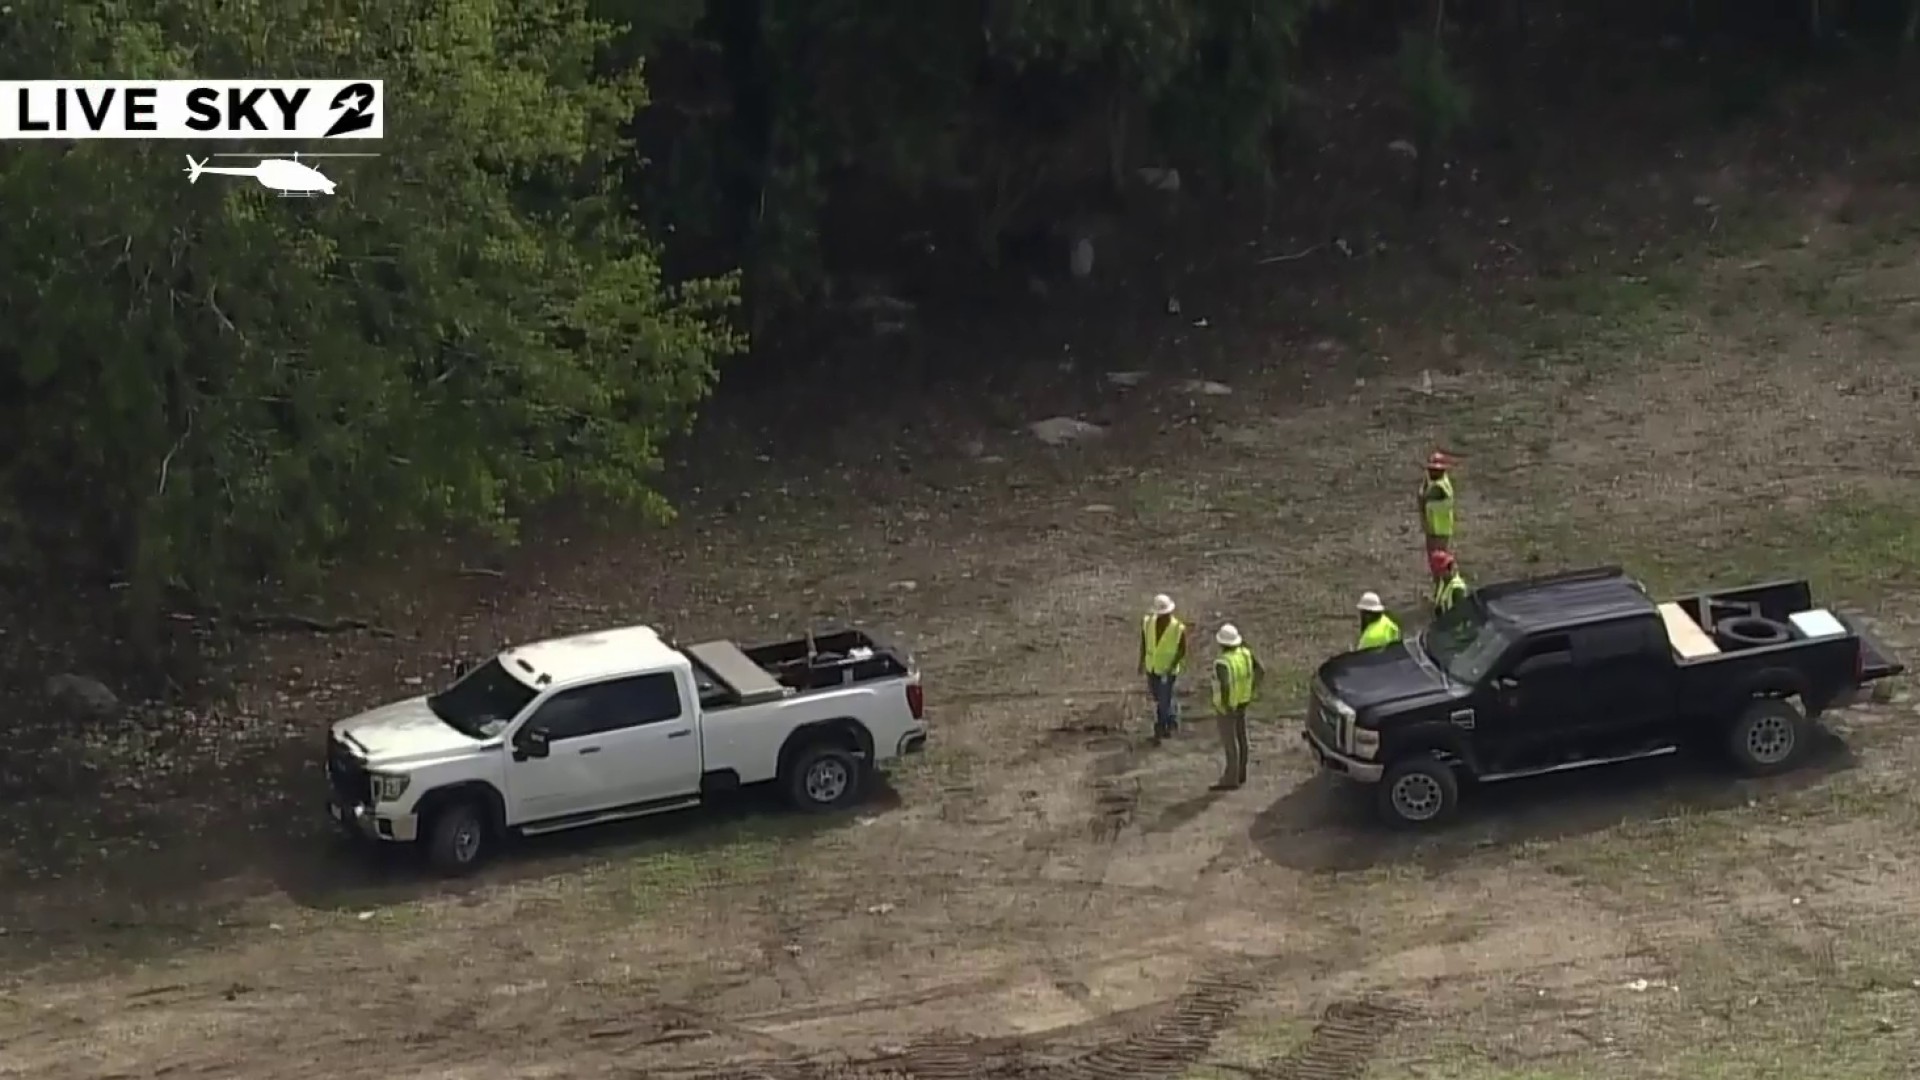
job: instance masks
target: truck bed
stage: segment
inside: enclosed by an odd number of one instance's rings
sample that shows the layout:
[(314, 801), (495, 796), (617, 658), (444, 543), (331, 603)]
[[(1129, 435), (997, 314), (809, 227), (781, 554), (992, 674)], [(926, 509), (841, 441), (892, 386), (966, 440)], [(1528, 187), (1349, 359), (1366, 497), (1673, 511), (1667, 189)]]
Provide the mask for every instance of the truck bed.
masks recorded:
[[(1853, 629), (1843, 618), (1814, 604), (1809, 584), (1803, 580), (1788, 580), (1682, 597), (1657, 605), (1679, 664), (1714, 663), (1730, 656), (1789, 649), (1818, 641), (1849, 639)], [(1730, 642), (1716, 634), (1716, 629), (1727, 620), (1745, 617), (1760, 617), (1788, 628), (1789, 640), (1773, 645), (1746, 645)]]
[(703, 707), (710, 710), (761, 703), (883, 679), (905, 677), (913, 670), (909, 657), (899, 649), (858, 629), (842, 629), (807, 637), (744, 648), (726, 640), (692, 645), (685, 650), (695, 667)]
[[(1789, 580), (1686, 596), (1657, 605), (1681, 676), (1682, 700), (1701, 701), (1716, 698), (1726, 687), (1739, 685), (1750, 674), (1779, 668), (1798, 672), (1814, 691), (1805, 703), (1816, 713), (1858, 683), (1898, 674), (1904, 669), (1851, 618), (1815, 605), (1808, 582)], [(1788, 638), (1775, 644), (1744, 644), (1714, 633), (1725, 620), (1744, 617), (1765, 619), (1787, 628)]]

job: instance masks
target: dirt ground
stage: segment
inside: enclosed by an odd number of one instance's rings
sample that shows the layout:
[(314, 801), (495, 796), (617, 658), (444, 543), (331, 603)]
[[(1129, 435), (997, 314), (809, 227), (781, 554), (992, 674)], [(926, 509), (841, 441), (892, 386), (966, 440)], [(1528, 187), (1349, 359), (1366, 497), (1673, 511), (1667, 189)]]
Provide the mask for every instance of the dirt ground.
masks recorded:
[[(1412, 612), (1423, 591), (1412, 499), (1419, 458), (1437, 444), (1460, 455), (1464, 566), (1479, 579), (1597, 561), (1622, 561), (1659, 586), (1805, 574), (1920, 657), (1919, 269), (1910, 246), (1920, 219), (1904, 185), (1863, 167), (1809, 177), (1695, 233), (1682, 249), (1617, 250), (1598, 268), (1439, 304), (1437, 318), (1375, 317), (1358, 291), (1338, 330), (1282, 343), (1249, 318), (1181, 330), (1197, 356), (1239, 352), (1257, 361), (1211, 370), (1177, 354), (1131, 389), (1106, 384), (1100, 358), (1074, 360), (1105, 437), (1045, 451), (1019, 431), (930, 429), (896, 470), (768, 461), (764, 486), (704, 498), (664, 537), (550, 542), (418, 601), (399, 576), (364, 598), (401, 637), (281, 638), (229, 708), (163, 740), (136, 723), (78, 743), (74, 778), (114, 776), (95, 821), (56, 791), (14, 815), (0, 910), (0, 1076), (478, 1080), (512, 1077), (1335, 1078), (1900, 1077), (1920, 1070), (1917, 706), (1905, 693), (1829, 718), (1836, 744), (1797, 776), (1743, 783), (1692, 762), (1485, 791), (1458, 827), (1414, 838), (1370, 826), (1363, 796), (1316, 776), (1298, 740), (1297, 708), (1308, 671), (1353, 636), (1352, 601), (1367, 588)], [(320, 735), (329, 719), (431, 679), (442, 653), (628, 619), (748, 638), (840, 617), (901, 631), (923, 661), (934, 728), (932, 751), (855, 816), (803, 821), (757, 805), (528, 844), (472, 881), (449, 885), (339, 850), (318, 822)], [(1136, 618), (1164, 590), (1204, 634), (1230, 618), (1272, 668), (1274, 689), (1257, 709), (1251, 784), (1228, 795), (1207, 792), (1220, 764), (1203, 722), (1155, 749), (1132, 667)], [(1739, 170), (1701, 159), (1652, 177), (1705, 214), (1733, 201)], [(189, 795), (166, 786), (168, 764), (213, 755), (248, 782)], [(1189, 373), (1230, 383), (1226, 396), (1178, 390)]]

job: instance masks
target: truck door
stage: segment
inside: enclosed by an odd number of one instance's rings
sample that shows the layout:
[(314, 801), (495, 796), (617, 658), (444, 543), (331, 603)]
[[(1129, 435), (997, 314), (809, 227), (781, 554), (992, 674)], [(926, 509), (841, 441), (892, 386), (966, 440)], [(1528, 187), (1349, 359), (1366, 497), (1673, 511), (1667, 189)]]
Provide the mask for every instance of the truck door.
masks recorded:
[(1568, 730), (1580, 727), (1587, 718), (1586, 700), (1577, 680), (1570, 637), (1566, 634), (1546, 634), (1529, 639), (1503, 661), (1487, 684), (1488, 697), (1476, 735), (1502, 767), (1537, 747), (1560, 740)]
[(508, 795), (517, 811), (513, 816), (516, 823), (560, 818), (609, 806), (613, 794), (605, 790), (596, 758), (601, 752), (600, 735), (604, 732), (608, 714), (604, 702), (604, 684), (562, 690), (541, 702), (520, 730), (539, 728), (547, 733), (549, 751), (545, 757), (519, 757), (509, 762), (507, 774)]
[(1639, 729), (1668, 724), (1674, 712), (1678, 676), (1663, 625), (1656, 617), (1640, 616), (1581, 628), (1573, 634), (1574, 662), (1590, 705), (1584, 726), (1593, 733), (1623, 736)]
[(665, 800), (698, 794), (702, 772), (702, 751), (696, 716), (674, 672), (666, 671), (618, 680), (620, 727), (608, 731), (598, 766), (604, 773), (606, 783), (620, 793), (619, 804), (625, 805)]
[(685, 715), (678, 681), (672, 671), (617, 679), (562, 691), (538, 707), (527, 726), (538, 725), (548, 731), (548, 756), (510, 762), (509, 789), (523, 820), (547, 819), (617, 808), (696, 792), (700, 781), (700, 746), (690, 716)]

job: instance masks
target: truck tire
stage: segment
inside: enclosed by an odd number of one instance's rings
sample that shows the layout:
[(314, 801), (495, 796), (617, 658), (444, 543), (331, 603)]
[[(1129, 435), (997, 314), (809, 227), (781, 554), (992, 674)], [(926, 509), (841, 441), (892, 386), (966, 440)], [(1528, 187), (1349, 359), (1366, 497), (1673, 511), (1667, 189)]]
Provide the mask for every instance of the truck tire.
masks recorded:
[(1735, 764), (1749, 776), (1769, 776), (1789, 771), (1800, 763), (1811, 740), (1811, 725), (1799, 707), (1787, 699), (1769, 697), (1752, 700), (1729, 728), (1728, 750)]
[(491, 853), (494, 838), (484, 809), (472, 800), (461, 800), (446, 804), (436, 809), (424, 824), (423, 837), (427, 862), (436, 871), (446, 876), (460, 876), (476, 870)]
[(1746, 617), (1756, 617), (1760, 615), (1760, 609), (1758, 603), (1743, 601), (1733, 601), (1722, 599), (1708, 599), (1706, 607), (1706, 617), (1701, 627), (1710, 633), (1722, 623), (1732, 619)]
[(803, 748), (791, 758), (786, 777), (787, 793), (790, 800), (798, 809), (816, 812), (840, 810), (855, 805), (864, 797), (866, 772), (862, 762), (851, 749), (833, 743), (816, 743)]
[(1459, 796), (1459, 781), (1452, 767), (1435, 756), (1422, 755), (1397, 761), (1386, 770), (1378, 791), (1379, 811), (1388, 823), (1397, 827), (1427, 827), (1441, 822), (1452, 816), (1457, 808)]
[(1713, 636), (1717, 644), (1728, 650), (1769, 646), (1785, 643), (1791, 639), (1791, 632), (1785, 624), (1759, 616), (1743, 615), (1724, 620), (1715, 626)]

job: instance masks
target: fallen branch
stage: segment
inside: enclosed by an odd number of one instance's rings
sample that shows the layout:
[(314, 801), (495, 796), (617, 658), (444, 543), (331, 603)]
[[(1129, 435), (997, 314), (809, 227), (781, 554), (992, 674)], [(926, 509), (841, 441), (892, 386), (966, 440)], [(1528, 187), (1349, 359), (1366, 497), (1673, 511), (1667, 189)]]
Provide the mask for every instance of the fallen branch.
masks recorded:
[(1282, 255), (1271, 256), (1257, 260), (1257, 265), (1269, 265), (1299, 260), (1312, 254), (1327, 245), (1323, 244), (1314, 245), (1298, 252)]
[(316, 634), (330, 634), (354, 631), (363, 631), (378, 637), (392, 638), (397, 636), (395, 632), (362, 619), (346, 618), (326, 620), (294, 613), (268, 613), (235, 618), (235, 624), (244, 629), (256, 631), (303, 631)]
[(487, 577), (495, 579), (504, 579), (505, 573), (499, 570), (483, 567), (460, 566), (457, 572), (461, 577)]

